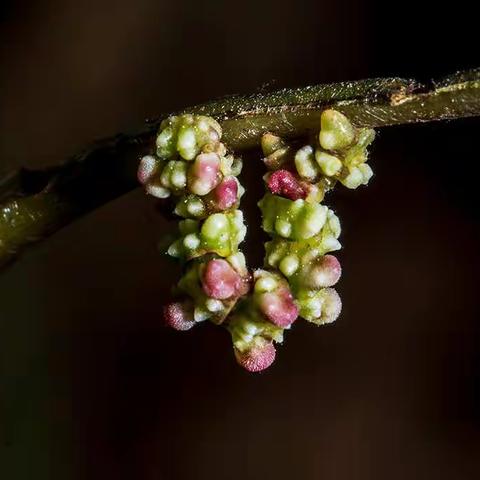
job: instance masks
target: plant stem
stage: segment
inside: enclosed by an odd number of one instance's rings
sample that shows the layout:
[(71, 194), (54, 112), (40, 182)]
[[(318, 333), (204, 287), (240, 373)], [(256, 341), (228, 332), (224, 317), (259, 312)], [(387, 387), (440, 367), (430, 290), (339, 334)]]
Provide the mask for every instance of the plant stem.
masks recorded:
[[(455, 74), (427, 88), (414, 81), (395, 78), (358, 81), (258, 93), (253, 95), (229, 97), (183, 110), (186, 112), (211, 116), (220, 121), (223, 131), (223, 141), (236, 152), (258, 146), (262, 134), (268, 131), (289, 138), (301, 137), (318, 130), (321, 112), (327, 107), (333, 107), (346, 115), (358, 127), (375, 127), (467, 117), (480, 115), (480, 69)], [(142, 131), (127, 135), (121, 135), (98, 142), (60, 166), (41, 171), (21, 170), (0, 181), (0, 266), (12, 260), (23, 247), (47, 236), (81, 216), (137, 187), (136, 170), (139, 158), (152, 149), (159, 121), (148, 122)]]

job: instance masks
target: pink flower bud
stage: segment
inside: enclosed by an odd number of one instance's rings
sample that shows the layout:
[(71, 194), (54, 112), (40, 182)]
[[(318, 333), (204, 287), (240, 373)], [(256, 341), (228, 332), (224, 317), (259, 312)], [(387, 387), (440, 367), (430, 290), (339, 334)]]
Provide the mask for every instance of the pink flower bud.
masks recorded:
[(237, 202), (238, 192), (238, 183), (234, 177), (226, 177), (212, 192), (213, 201), (216, 209), (221, 210), (225, 210), (230, 208)]
[(277, 326), (284, 328), (289, 326), (298, 318), (299, 310), (288, 287), (281, 286), (272, 292), (262, 293), (259, 299), (259, 307), (264, 316), (272, 323)]
[(318, 258), (306, 272), (306, 276), (305, 283), (309, 286), (313, 288), (331, 287), (337, 283), (341, 275), (341, 265), (335, 256), (329, 254)]
[(291, 199), (289, 200), (305, 199), (308, 192), (290, 171), (282, 169), (274, 172), (270, 175), (267, 181), (267, 187), (273, 194), (282, 196)]
[(320, 319), (320, 324), (328, 324), (334, 322), (339, 316), (341, 312), (342, 308), (342, 304), (341, 299), (336, 290), (332, 288), (327, 288), (323, 291), (324, 299), (322, 306), (322, 311)]
[(187, 302), (173, 302), (163, 307), (165, 308), (163, 312), (165, 323), (169, 326), (177, 330), (183, 331), (188, 330), (194, 326), (195, 322), (193, 318), (193, 307)]
[(245, 288), (246, 282), (239, 274), (226, 260), (220, 259), (209, 260), (205, 268), (202, 279), (202, 287), (207, 296), (216, 299), (222, 300), (237, 296), (243, 295), (245, 293)]
[(145, 155), (141, 160), (137, 172), (137, 178), (139, 182), (143, 185), (147, 184), (154, 176), (157, 172), (159, 163), (157, 159), (151, 155)]
[(218, 155), (215, 153), (204, 153), (199, 155), (198, 155), (189, 170), (188, 186), (191, 192), (200, 195), (205, 195), (215, 188), (219, 181), (219, 177), (220, 161)]
[(269, 367), (274, 362), (276, 354), (275, 348), (272, 342), (265, 340), (256, 344), (244, 352), (234, 349), (235, 356), (238, 363), (249, 372), (259, 372)]

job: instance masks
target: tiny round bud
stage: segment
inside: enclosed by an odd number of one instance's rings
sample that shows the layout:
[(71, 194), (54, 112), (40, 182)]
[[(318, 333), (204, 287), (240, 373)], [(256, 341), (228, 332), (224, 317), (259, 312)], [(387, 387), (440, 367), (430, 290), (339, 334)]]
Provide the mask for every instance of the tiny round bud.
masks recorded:
[(193, 198), (188, 200), (186, 206), (187, 212), (191, 215), (195, 217), (198, 217), (204, 214), (205, 210), (205, 208), (201, 200), (197, 198)]
[(211, 315), (211, 314), (207, 309), (200, 307), (195, 307), (194, 310), (194, 318), (195, 322), (201, 322), (207, 320)]
[(171, 192), (168, 189), (156, 184), (148, 184), (145, 189), (146, 193), (153, 196), (157, 198), (164, 199), (169, 197)]
[(299, 260), (297, 256), (295, 255), (288, 255), (282, 259), (279, 265), (279, 268), (282, 273), (287, 277), (291, 276), (292, 275), (298, 270), (299, 264)]
[(220, 210), (225, 210), (230, 208), (237, 202), (238, 194), (238, 184), (237, 180), (233, 177), (226, 177), (213, 191), (213, 200), (216, 208)]
[(275, 229), (278, 234), (286, 238), (289, 238), (291, 234), (292, 230), (292, 224), (287, 220), (278, 217), (275, 223)]
[(186, 235), (183, 240), (183, 243), (185, 247), (192, 250), (197, 249), (200, 245), (200, 240), (197, 234), (193, 233)]
[(353, 141), (355, 137), (355, 132), (353, 126), (345, 115), (333, 109), (327, 109), (321, 113), (321, 129), (319, 135), (319, 142), (322, 147), (327, 150), (333, 150), (342, 149), (350, 145)]
[(312, 267), (306, 269), (304, 280), (305, 285), (314, 288), (330, 287), (336, 284), (340, 278), (341, 274), (341, 265), (335, 256), (331, 255), (324, 255), (316, 260), (311, 266)]
[(208, 261), (202, 279), (202, 287), (207, 296), (216, 299), (226, 299), (241, 294), (243, 279), (226, 260), (222, 259), (216, 259)]
[(177, 149), (179, 153), (183, 158), (187, 160), (191, 160), (195, 157), (196, 151), (196, 137), (194, 129), (191, 127), (185, 125), (180, 128), (178, 135), (177, 144)]
[(209, 239), (214, 239), (218, 237), (222, 232), (228, 229), (228, 221), (227, 216), (223, 214), (218, 213), (210, 216), (206, 219), (201, 229), (202, 235)]
[(193, 164), (189, 169), (188, 178), (188, 186), (191, 192), (201, 196), (209, 193), (217, 185), (219, 180), (220, 160), (216, 153), (204, 153), (197, 156)]
[(235, 348), (234, 351), (237, 362), (249, 372), (259, 372), (269, 367), (274, 362), (276, 354), (275, 348), (272, 342), (264, 341), (262, 342), (258, 342), (250, 348), (243, 352), (241, 352)]
[(141, 160), (138, 168), (137, 175), (138, 181), (143, 185), (152, 180), (153, 176), (157, 173), (160, 161), (151, 155), (145, 155)]
[(361, 170), (357, 167), (352, 167), (349, 171), (348, 175), (344, 178), (340, 178), (340, 182), (346, 187), (352, 189), (354, 189), (361, 185), (363, 181), (363, 175)]
[(294, 158), (295, 166), (298, 173), (301, 177), (307, 180), (312, 181), (319, 175), (319, 170), (318, 166), (315, 161), (313, 147), (308, 144), (297, 151)]
[(195, 322), (193, 318), (192, 310), (192, 306), (187, 302), (179, 303), (181, 302), (174, 302), (165, 306), (163, 311), (165, 323), (169, 326), (177, 330), (188, 330), (194, 326)]
[(280, 149), (285, 147), (286, 145), (282, 138), (270, 133), (265, 133), (261, 139), (261, 145), (264, 156), (268, 156)]
[(266, 276), (262, 276), (255, 281), (255, 285), (254, 286), (255, 292), (260, 293), (270, 292), (274, 290), (277, 286), (278, 284), (276, 280), (271, 276), (269, 275), (264, 275)]
[(322, 313), (318, 323), (323, 324), (328, 324), (334, 322), (339, 316), (341, 312), (342, 308), (342, 304), (341, 299), (336, 290), (332, 288), (327, 288), (322, 292), (323, 296)]
[(340, 159), (321, 150), (317, 150), (315, 153), (315, 158), (323, 174), (327, 176), (333, 176), (340, 172), (342, 168), (342, 163)]
[(213, 313), (221, 311), (224, 307), (222, 302), (220, 300), (212, 299), (214, 298), (210, 298), (206, 300), (205, 304), (208, 310)]
[(277, 326), (284, 328), (289, 326), (298, 318), (298, 308), (294, 302), (293, 297), (288, 287), (281, 287), (274, 291), (262, 294), (259, 299), (259, 307), (264, 316), (272, 323)]

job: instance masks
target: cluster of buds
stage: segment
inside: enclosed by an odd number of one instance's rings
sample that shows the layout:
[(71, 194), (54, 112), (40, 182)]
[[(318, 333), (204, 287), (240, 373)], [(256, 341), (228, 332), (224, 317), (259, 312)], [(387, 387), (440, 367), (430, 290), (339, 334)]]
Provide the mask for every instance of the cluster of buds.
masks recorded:
[(253, 294), (243, 302), (230, 320), (228, 325), (232, 338), (236, 360), (248, 371), (255, 372), (263, 370), (271, 365), (275, 358), (275, 351), (274, 342), (281, 343), (283, 339), (283, 333), (285, 329), (289, 329), (298, 316), (299, 311), (287, 282), (282, 276), (275, 272), (258, 269), (253, 274), (254, 281)]
[(214, 213), (228, 210), (237, 206), (244, 191), (236, 177), (241, 173), (242, 160), (227, 153), (225, 145), (220, 141), (222, 132), (219, 124), (213, 118), (202, 116), (182, 115), (169, 118), (162, 122), (156, 141), (156, 154), (143, 156), (138, 171), (138, 179), (144, 186), (147, 193), (161, 199), (173, 196), (178, 197), (174, 213), (184, 218), (203, 219)]
[[(366, 163), (368, 146), (374, 138), (374, 131), (370, 129), (356, 129), (342, 113), (330, 109), (322, 112), (320, 130), (316, 143), (296, 149), (277, 136), (267, 133), (262, 138), (264, 162), (269, 171), (264, 177), (268, 192), (259, 203), (262, 214), (262, 227), (273, 239), (266, 244), (265, 267), (270, 270), (268, 279), (275, 275), (283, 293), (273, 298), (267, 296), (259, 308), (266, 320), (278, 327), (285, 327), (272, 317), (265, 315), (265, 302), (271, 305), (272, 311), (276, 311), (285, 297), (293, 307), (281, 306), (286, 316), (296, 314), (294, 319), (289, 318), (288, 328), (298, 315), (317, 325), (327, 324), (336, 320), (340, 313), (342, 305), (338, 293), (332, 288), (341, 277), (341, 267), (337, 258), (329, 253), (342, 248), (338, 240), (341, 230), (339, 219), (332, 210), (321, 204), (326, 192), (332, 189), (337, 181), (350, 189), (369, 182), (373, 172)], [(274, 339), (259, 333), (261, 340), (254, 339), (249, 350), (241, 343), (241, 356), (250, 365), (266, 365), (265, 357), (273, 359), (271, 343)]]
[(222, 324), (240, 297), (246, 294), (250, 287), (250, 276), (246, 266), (245, 258), (241, 251), (225, 258), (209, 255), (198, 258), (188, 264), (185, 272), (178, 283), (174, 293), (181, 301), (171, 303), (165, 307), (164, 313), (166, 324), (178, 330), (185, 330), (189, 329), (199, 322), (209, 320), (216, 324)]
[(189, 219), (186, 219), (179, 222), (179, 229), (180, 237), (172, 243), (168, 249), (168, 254), (183, 260), (189, 260), (210, 253), (214, 253), (220, 256), (225, 257), (234, 254), (238, 249), (239, 244), (243, 241), (246, 235), (246, 227), (243, 221), (243, 211), (235, 209), (219, 213), (212, 214), (202, 221)]
[(341, 230), (339, 219), (332, 210), (320, 203), (338, 181), (350, 189), (368, 182), (373, 173), (367, 163), (367, 148), (374, 138), (373, 130), (355, 128), (342, 113), (329, 109), (322, 112), (319, 136), (313, 144), (295, 148), (279, 137), (268, 133), (263, 136), (261, 143), (268, 172), (264, 178), (268, 191), (259, 203), (262, 215), (262, 227), (272, 238), (265, 245), (264, 268), (249, 273), (244, 256), (238, 249), (246, 234), (242, 211), (238, 209), (243, 190), (237, 178), (241, 169), (241, 161), (228, 153), (220, 141), (222, 132), (219, 124), (210, 117), (185, 115), (170, 118), (163, 122), (156, 143), (156, 155), (147, 155), (141, 161), (137, 177), (148, 193), (159, 198), (176, 197), (175, 213), (183, 219), (179, 222), (179, 237), (168, 247), (168, 254), (184, 262), (184, 273), (173, 291), (175, 300), (164, 307), (164, 317), (167, 324), (178, 330), (186, 330), (205, 320), (227, 327), (230, 333), (237, 362), (248, 371), (256, 372), (269, 368), (276, 356), (275, 343), (282, 343), (285, 331), (300, 317), (318, 325), (333, 323), (340, 314), (342, 304), (339, 296), (333, 288), (341, 276), (340, 262), (330, 253), (342, 248), (338, 240)]
[(237, 178), (242, 168), (241, 160), (229, 154), (221, 140), (221, 126), (213, 118), (202, 116), (182, 115), (169, 118), (162, 122), (156, 141), (155, 154), (145, 156), (141, 159), (138, 171), (138, 178), (148, 194), (162, 199), (173, 197), (176, 202), (174, 213), (184, 219), (179, 222), (179, 237), (168, 247), (167, 254), (184, 262), (184, 273), (172, 291), (174, 300), (164, 307), (164, 317), (166, 324), (178, 330), (188, 330), (198, 323), (207, 320), (217, 324), (223, 323), (240, 298), (246, 295), (250, 289), (250, 277), (243, 254), (238, 249), (246, 234), (242, 211), (238, 209), (240, 198), (244, 191)]
[(354, 189), (361, 185), (366, 185), (374, 173), (366, 162), (368, 157), (367, 148), (375, 138), (374, 130), (366, 128), (356, 129), (345, 115), (337, 111), (330, 109), (324, 111), (321, 116), (320, 132), (314, 142), (295, 149), (280, 138), (271, 134), (265, 134), (262, 140), (262, 147), (264, 155), (264, 162), (269, 171), (265, 177), (268, 188), (273, 194), (288, 198), (292, 200), (302, 199), (312, 202), (322, 201), (326, 192), (332, 189), (337, 181), (341, 183), (348, 188)]

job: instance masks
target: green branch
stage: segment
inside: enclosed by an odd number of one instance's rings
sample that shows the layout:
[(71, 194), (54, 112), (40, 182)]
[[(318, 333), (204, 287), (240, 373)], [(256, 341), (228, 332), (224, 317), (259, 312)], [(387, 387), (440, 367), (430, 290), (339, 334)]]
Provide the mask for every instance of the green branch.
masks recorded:
[[(257, 146), (263, 133), (267, 131), (290, 138), (300, 137), (318, 129), (320, 114), (329, 105), (346, 115), (358, 127), (375, 127), (461, 118), (480, 115), (480, 69), (456, 74), (432, 85), (428, 88), (414, 81), (395, 78), (348, 82), (229, 97), (183, 110), (185, 112), (209, 115), (220, 121), (223, 129), (223, 140), (231, 148), (239, 152)], [(23, 247), (47, 236), (81, 216), (137, 187), (136, 170), (139, 159), (152, 148), (159, 121), (148, 123), (142, 131), (127, 135), (121, 135), (96, 143), (61, 166), (42, 171), (22, 170), (0, 181), (0, 266), (11, 261)]]

